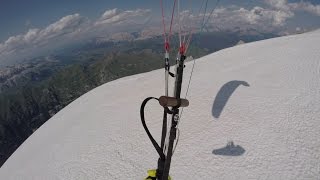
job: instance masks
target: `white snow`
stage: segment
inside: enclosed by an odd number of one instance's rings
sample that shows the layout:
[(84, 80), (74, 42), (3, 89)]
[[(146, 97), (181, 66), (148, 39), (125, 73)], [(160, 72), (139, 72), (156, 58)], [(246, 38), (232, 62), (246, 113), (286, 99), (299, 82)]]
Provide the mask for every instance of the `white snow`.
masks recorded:
[[(175, 180), (198, 179), (320, 179), (320, 173), (320, 31), (284, 37), (246, 44), (223, 50), (197, 60), (188, 98), (191, 105), (184, 110), (180, 126), (181, 135), (177, 149), (173, 157), (171, 175)], [(156, 168), (157, 154), (142, 127), (139, 115), (140, 104), (144, 98), (151, 96), (159, 96), (163, 94), (164, 69), (146, 73), (123, 78), (103, 85), (87, 93), (62, 110), (47, 122), (29, 138), (18, 149), (0, 169), (0, 180), (59, 180), (72, 179), (76, 180), (87, 179), (143, 179), (148, 169)], [(146, 107), (146, 116), (148, 124), (155, 137), (160, 140), (162, 120), (162, 109), (157, 102), (153, 102)], [(212, 151), (225, 147), (231, 141), (242, 147), (246, 152), (232, 156), (218, 155)], [(188, 62), (185, 73), (184, 84), (186, 87), (192, 64)]]

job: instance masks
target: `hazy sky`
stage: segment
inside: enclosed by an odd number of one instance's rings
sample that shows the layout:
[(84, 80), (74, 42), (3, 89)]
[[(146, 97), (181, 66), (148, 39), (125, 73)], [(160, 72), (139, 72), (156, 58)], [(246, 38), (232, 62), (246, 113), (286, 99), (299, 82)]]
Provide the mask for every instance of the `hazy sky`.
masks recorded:
[[(60, 37), (67, 42), (67, 38), (84, 37), (93, 37), (107, 32), (116, 31), (136, 30), (148, 27), (161, 28), (161, 21), (160, 0), (0, 0), (0, 60), (22, 51), (30, 52), (32, 48), (37, 49), (57, 42), (61, 43)], [(265, 31), (271, 31), (275, 29), (289, 29), (320, 28), (320, 0), (233, 0), (220, 0), (217, 8), (212, 16), (210, 23), (223, 29), (238, 27), (250, 27)], [(190, 10), (184, 13), (187, 22), (192, 22), (198, 19), (191, 15), (197, 14), (201, 6), (201, 2), (206, 0), (180, 0), (181, 4), (181, 10)], [(163, 0), (168, 17), (173, 0)], [(208, 0), (208, 12), (213, 8), (218, 0)]]
[[(108, 9), (118, 8), (121, 9), (127, 9), (146, 8), (151, 9), (155, 12), (160, 11), (159, 0), (26, 0), (0, 0), (0, 42), (7, 40), (11, 36), (25, 32), (31, 28), (40, 28), (56, 21), (62, 17), (71, 14), (78, 13), (91, 19), (99, 17), (102, 13)], [(220, 0), (220, 6), (237, 5), (247, 8), (258, 5), (263, 6), (265, 0)], [(320, 16), (309, 19), (306, 24), (320, 24)], [(309, 0), (309, 2), (315, 5), (320, 4), (320, 0)], [(298, 18), (294, 24), (298, 25), (306, 23)], [(196, 4), (200, 4), (201, 0), (193, 0), (192, 2)], [(190, 0), (180, 1), (189, 4)], [(299, 2), (300, 0), (295, 1), (291, 0), (288, 2)], [(212, 5), (215, 0), (209, 0)], [(170, 2), (170, 0), (164, 0), (164, 2)]]
[(78, 13), (89, 18), (95, 18), (99, 16), (108, 9), (118, 8), (125, 9), (133, 9), (146, 7), (149, 8), (153, 6), (152, 0), (130, 0), (124, 1), (118, 0), (0, 0), (0, 42), (7, 39), (10, 36), (25, 32), (30, 28), (37, 28), (46, 26), (56, 21), (62, 17), (67, 15), (72, 14)]

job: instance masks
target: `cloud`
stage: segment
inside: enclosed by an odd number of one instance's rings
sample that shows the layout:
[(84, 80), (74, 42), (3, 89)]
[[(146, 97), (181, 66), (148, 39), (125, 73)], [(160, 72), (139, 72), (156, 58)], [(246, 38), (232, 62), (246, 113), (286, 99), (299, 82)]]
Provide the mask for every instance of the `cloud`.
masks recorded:
[(84, 24), (86, 23), (86, 19), (78, 14), (72, 14), (74, 15), (69, 15), (62, 18), (58, 21), (50, 25), (41, 31), (40, 31), (38, 35), (39, 35), (37, 40), (39, 41), (48, 40), (65, 35), (79, 32)]
[[(102, 38), (119, 37), (111, 35), (121, 32), (121, 38), (125, 32), (141, 31), (142, 37), (149, 37), (161, 34), (163, 30), (159, 28), (161, 23), (161, 17), (153, 21), (150, 9), (123, 10), (115, 8), (107, 10), (96, 20), (91, 20), (78, 14), (74, 14), (66, 16), (44, 28), (35, 28), (29, 29), (26, 33), (10, 37), (5, 41), (0, 44), (0, 62), (5, 59), (9, 59), (12, 57), (25, 57), (26, 53), (34, 56), (38, 52), (47, 48), (54, 47), (58, 47), (65, 44), (75, 43), (97, 37)], [(243, 28), (254, 28), (260, 31), (272, 31), (285, 25), (287, 20), (294, 17), (296, 11), (303, 11), (320, 17), (320, 5), (314, 5), (310, 2), (304, 1), (294, 3), (290, 3), (286, 0), (264, 0), (265, 4), (261, 7), (257, 6), (252, 8), (247, 8), (235, 5), (231, 6), (223, 6), (216, 8), (206, 27), (208, 29), (232, 29), (240, 27)], [(203, 18), (203, 14), (195, 14), (191, 11), (186, 10), (180, 12), (181, 22), (183, 25), (182, 30), (192, 27), (200, 27)], [(173, 32), (178, 32), (178, 22), (176, 18), (173, 27)], [(124, 36), (126, 39), (131, 37)], [(29, 24), (29, 20), (25, 23)], [(170, 21), (168, 18), (166, 22)]]
[[(217, 28), (221, 30), (222, 29), (233, 29), (237, 27), (248, 28), (253, 28), (258, 29), (262, 31), (271, 31), (284, 25), (287, 19), (292, 17), (295, 15), (290, 11), (281, 11), (274, 9), (270, 9), (257, 6), (250, 9), (248, 9), (238, 6), (229, 6), (227, 7), (222, 7), (216, 8), (214, 12), (206, 25), (206, 28), (213, 29)], [(193, 26), (197, 27), (201, 27), (202, 22), (204, 14), (194, 15), (196, 14), (190, 14), (190, 12), (181, 12), (182, 21), (187, 22)], [(210, 14), (208, 12), (205, 16), (205, 23)]]
[(320, 5), (314, 5), (311, 3), (307, 1), (303, 1), (294, 3), (290, 3), (286, 0), (265, 0), (265, 2), (273, 8), (283, 11), (305, 11), (310, 13), (314, 15), (320, 16)]
[(230, 6), (217, 8), (212, 16), (211, 20), (207, 26), (218, 26), (223, 29), (228, 29), (236, 27), (253, 27), (262, 31), (271, 31), (275, 29), (280, 28), (286, 25), (287, 20), (294, 17), (296, 11), (303, 11), (308, 12), (314, 15), (320, 16), (320, 5), (314, 5), (309, 2), (305, 1), (294, 3), (290, 3), (286, 0), (264, 0), (267, 6), (260, 7), (258, 6), (248, 9), (242, 7), (236, 6)]
[(272, 7), (278, 9), (288, 11), (291, 9), (289, 8), (287, 0), (265, 0), (266, 3)]
[(112, 24), (120, 24), (133, 22), (138, 23), (141, 19), (142, 23), (145, 19), (147, 15), (148, 17), (152, 11), (149, 9), (142, 9), (132, 10), (122, 11), (118, 9), (111, 9), (113, 10), (108, 10), (101, 16), (99, 20), (96, 21), (95, 25)]
[(320, 5), (314, 5), (309, 2), (307, 2), (301, 1), (303, 2), (295, 3), (290, 3), (289, 5), (293, 10), (304, 11), (308, 12), (315, 15), (320, 16)]
[(235, 25), (240, 27), (243, 26), (243, 27), (248, 26), (255, 26), (261, 29), (262, 29), (266, 28), (270, 26), (275, 27), (283, 26), (285, 21), (294, 15), (291, 12), (283, 11), (272, 10), (256, 6), (251, 9), (240, 8), (238, 9), (230, 9), (226, 8), (224, 9), (220, 9), (215, 17), (218, 22), (227, 26)]
[(119, 14), (120, 13), (119, 9), (115, 8), (114, 9), (108, 10), (107, 9), (103, 15), (102, 15), (100, 19), (102, 20), (105, 19), (109, 19)]
[(244, 10), (244, 15), (249, 23), (251, 24), (270, 23), (274, 26), (280, 26), (284, 25), (285, 21), (289, 18), (293, 17), (294, 15), (292, 12), (288, 11), (279, 11), (267, 9), (260, 7), (255, 7), (249, 11), (248, 10)]
[(78, 42), (82, 40), (91, 38), (97, 36), (108, 36), (108, 33), (117, 32), (122, 29), (127, 32), (134, 29), (141, 29), (143, 25), (147, 23), (151, 16), (151, 9), (122, 10), (116, 9), (106, 10), (97, 20), (91, 21), (87, 18), (80, 16), (80, 14), (76, 14), (68, 15), (42, 29), (33, 28), (24, 34), (22, 34), (10, 37), (4, 42), (0, 44), (0, 60), (9, 58), (10, 55), (14, 56), (18, 54), (29, 53), (29, 55), (33, 51), (41, 51), (41, 50), (49, 47)]
[(13, 53), (17, 53), (27, 51), (34, 48), (41, 48), (41, 46), (45, 46), (51, 43), (51, 41), (55, 41), (73, 33), (79, 32), (76, 30), (80, 30), (85, 21), (85, 19), (78, 14), (69, 15), (62, 18), (58, 21), (50, 25), (43, 29), (30, 29), (27, 33), (14, 36), (8, 38), (5, 42), (0, 44), (0, 54), (1, 56), (5, 55), (9, 55)]

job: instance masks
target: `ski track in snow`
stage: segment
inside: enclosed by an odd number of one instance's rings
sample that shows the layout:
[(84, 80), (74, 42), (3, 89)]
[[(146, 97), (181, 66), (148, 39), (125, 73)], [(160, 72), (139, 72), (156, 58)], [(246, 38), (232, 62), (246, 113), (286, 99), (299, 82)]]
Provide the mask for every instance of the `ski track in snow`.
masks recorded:
[[(320, 179), (320, 45), (320, 30), (309, 33), (284, 37), (240, 45), (220, 51), (202, 58), (197, 61), (189, 93), (190, 106), (185, 109), (179, 128), (181, 132), (179, 144), (172, 160), (171, 175), (174, 179), (276, 179)], [(87, 93), (66, 107), (47, 122), (29, 138), (18, 149), (0, 169), (0, 180), (57, 180), (72, 179), (76, 180), (97, 179), (143, 179), (148, 169), (156, 168), (157, 154), (142, 127), (139, 114), (140, 103), (148, 96), (159, 96), (163, 94), (164, 74), (163, 69), (127, 77), (103, 85)], [(146, 108), (146, 121), (155, 138), (160, 139), (162, 120), (162, 109), (157, 102), (151, 102)], [(240, 85), (234, 87), (233, 91), (222, 92), (218, 103), (225, 103), (224, 108), (220, 110), (219, 118), (213, 117), (213, 104), (221, 87), (227, 83), (231, 85), (237, 81), (246, 82), (248, 86)], [(224, 148), (230, 140), (244, 148), (244, 154), (235, 156), (225, 156), (212, 154), (213, 150)], [(182, 97), (184, 96), (192, 64), (187, 62)]]

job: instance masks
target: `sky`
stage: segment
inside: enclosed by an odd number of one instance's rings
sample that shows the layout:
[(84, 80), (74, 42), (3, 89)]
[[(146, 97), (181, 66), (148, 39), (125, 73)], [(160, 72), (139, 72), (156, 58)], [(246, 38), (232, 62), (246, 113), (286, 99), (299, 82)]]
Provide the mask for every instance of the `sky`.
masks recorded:
[(78, 13), (89, 18), (95, 18), (99, 17), (102, 13), (108, 9), (118, 8), (121, 9), (152, 8), (156, 8), (153, 2), (149, 0), (129, 0), (125, 1), (105, 0), (53, 0), (30, 0), (26, 1), (16, 0), (0, 0), (0, 41), (6, 40), (10, 36), (25, 32), (30, 28), (39, 27), (43, 27), (47, 25), (56, 21), (62, 17), (67, 15), (72, 14)]
[[(160, 1), (154, 0), (70, 0), (30, 0), (26, 1), (16, 0), (0, 0), (0, 64), (3, 59), (10, 59), (18, 54), (24, 56), (26, 52), (30, 54), (35, 54), (34, 50), (39, 51), (42, 47), (51, 48), (53, 45), (58, 46), (76, 39), (90, 38), (109, 35), (116, 32), (137, 31), (148, 29), (149, 32), (154, 34), (161, 33), (161, 14)], [(219, 3), (214, 12), (211, 16), (207, 26), (216, 27), (220, 29), (231, 29), (235, 27), (250, 28), (254, 28), (261, 31), (290, 30), (294, 30), (315, 29), (320, 28), (320, 0), (242, 0), (219, 0)], [(201, 21), (200, 13), (198, 13), (201, 8), (201, 0), (180, 0), (180, 12), (181, 22), (188, 22), (190, 26), (195, 26), (195, 23)], [(167, 23), (169, 17), (173, 0), (163, 0)], [(211, 9), (213, 9), (217, 0), (208, 0), (208, 10), (206, 14), (209, 17)], [(204, 7), (201, 12), (204, 13)]]

